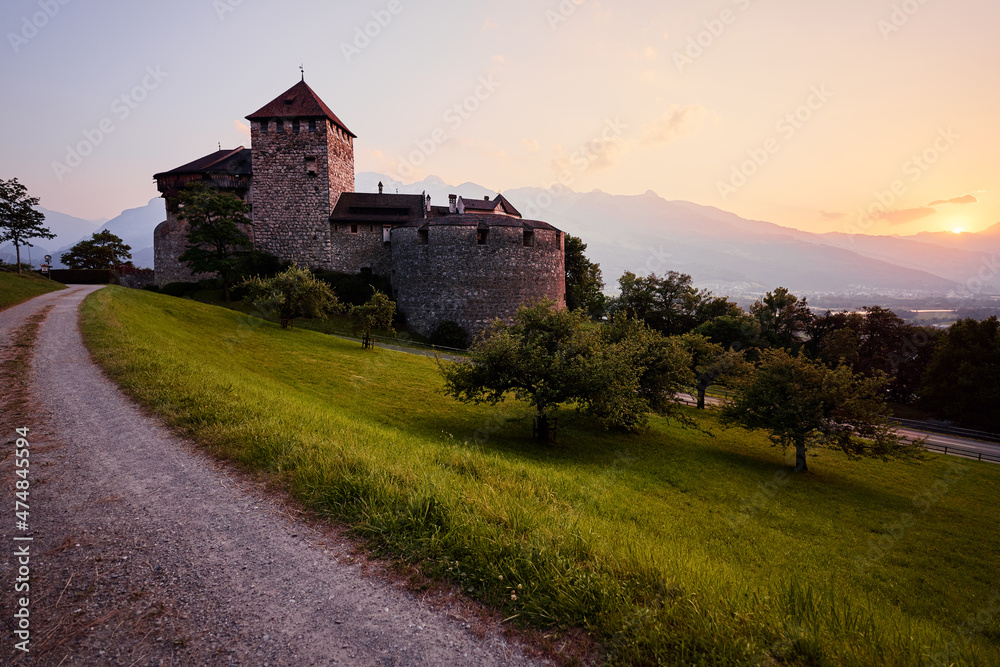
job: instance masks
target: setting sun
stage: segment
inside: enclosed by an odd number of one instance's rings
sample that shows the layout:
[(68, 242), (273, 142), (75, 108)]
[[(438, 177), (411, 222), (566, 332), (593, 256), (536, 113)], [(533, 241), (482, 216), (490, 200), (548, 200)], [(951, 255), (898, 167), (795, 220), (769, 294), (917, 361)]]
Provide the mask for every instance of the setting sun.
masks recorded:
[(965, 229), (961, 227), (957, 227), (953, 229), (952, 228), (952, 233), (956, 234), (960, 234), (965, 232)]

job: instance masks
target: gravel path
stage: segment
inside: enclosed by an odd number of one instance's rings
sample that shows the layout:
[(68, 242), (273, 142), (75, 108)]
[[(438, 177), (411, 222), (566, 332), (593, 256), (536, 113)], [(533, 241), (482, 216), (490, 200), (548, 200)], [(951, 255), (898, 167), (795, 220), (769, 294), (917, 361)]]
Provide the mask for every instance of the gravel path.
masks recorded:
[[(97, 288), (73, 287), (0, 312), (3, 450), (0, 454), (0, 507), (12, 508), (15, 476), (13, 445), (15, 427), (30, 427), (30, 534), (15, 530), (10, 509), (0, 519), (0, 632), (0, 660), (14, 664), (63, 665), (424, 665), (494, 665), (527, 663), (526, 656), (446, 590), (419, 597), (365, 561), (334, 528), (305, 522), (258, 483), (226, 469), (169, 432), (130, 401), (92, 364), (77, 329), (77, 310), (82, 299)], [(15, 536), (31, 535), (31, 652), (25, 656), (13, 648), (16, 560), (13, 556)], [(10, 344), (33, 315), (43, 316), (34, 350)], [(20, 368), (30, 361), (27, 382)]]

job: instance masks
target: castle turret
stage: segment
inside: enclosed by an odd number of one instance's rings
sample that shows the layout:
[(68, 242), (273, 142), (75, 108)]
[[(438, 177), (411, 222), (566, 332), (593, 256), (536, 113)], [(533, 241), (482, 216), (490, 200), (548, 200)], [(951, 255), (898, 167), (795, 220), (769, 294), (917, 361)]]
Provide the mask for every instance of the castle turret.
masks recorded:
[(305, 82), (301, 81), (284, 93), (247, 118), (251, 124), (254, 199), (253, 214), (256, 248), (310, 267), (330, 269), (332, 253), (329, 218), (342, 193), (354, 191), (354, 169), (353, 134)]

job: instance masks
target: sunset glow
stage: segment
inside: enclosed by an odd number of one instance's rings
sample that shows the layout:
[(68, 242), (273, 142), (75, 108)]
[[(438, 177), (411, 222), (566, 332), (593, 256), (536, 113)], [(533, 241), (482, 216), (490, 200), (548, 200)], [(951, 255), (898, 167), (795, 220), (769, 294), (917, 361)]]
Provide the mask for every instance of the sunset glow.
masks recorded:
[[(249, 145), (244, 117), (298, 80), (304, 63), (306, 81), (356, 135), (356, 170), (397, 176), (408, 184), (434, 174), (452, 185), (471, 181), (496, 191), (532, 186), (633, 195), (652, 190), (667, 199), (689, 201), (807, 231), (899, 235), (959, 229), (950, 219), (962, 215), (961, 229), (977, 233), (1000, 220), (1000, 195), (989, 186), (1000, 181), (995, 110), (1000, 104), (1000, 87), (979, 84), (994, 78), (1000, 43), (992, 33), (1000, 18), (1000, 4), (992, 0), (920, 3), (901, 13), (893, 0), (847, 0), (838, 4), (740, 0), (664, 3), (651, 0), (458, 3), (440, 0), (418, 6), (399, 2), (337, 3), (303, 0), (294, 12), (276, 11), (273, 3), (216, 2), (58, 4), (60, 10), (40, 27), (30, 25), (38, 2), (15, 0), (0, 6), (0, 22), (7, 36), (2, 73), (4, 88), (21, 101), (3, 110), (8, 133), (0, 153), (0, 175), (20, 177), (48, 208), (90, 219), (109, 216), (158, 196), (150, 176), (222, 147)], [(252, 47), (254, 36), (267, 35), (267, 48)]]

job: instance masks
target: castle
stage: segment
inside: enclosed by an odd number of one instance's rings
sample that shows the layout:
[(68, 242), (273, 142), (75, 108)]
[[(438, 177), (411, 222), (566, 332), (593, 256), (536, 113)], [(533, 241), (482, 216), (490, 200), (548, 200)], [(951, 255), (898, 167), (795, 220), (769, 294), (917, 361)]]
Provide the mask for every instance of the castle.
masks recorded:
[(172, 170), (154, 175), (159, 191), (167, 203), (167, 218), (154, 231), (155, 272), (157, 285), (198, 279), (177, 259), (186, 247), (186, 224), (177, 218), (176, 195), (188, 183), (201, 182), (244, 199), (251, 211), (250, 233), (255, 248), (311, 268), (353, 274), (369, 272), (390, 279), (395, 301), (410, 330), (428, 336), (441, 322), (454, 321), (475, 336), (494, 318), (509, 319), (525, 301), (547, 297), (561, 306), (565, 303), (564, 233), (545, 222), (526, 220), (502, 194), (491, 200), (470, 200), (451, 194), (448, 206), (433, 206), (428, 195), (384, 194), (354, 192), (354, 141), (356, 137), (303, 80), (249, 116), (252, 147), (219, 151)]

